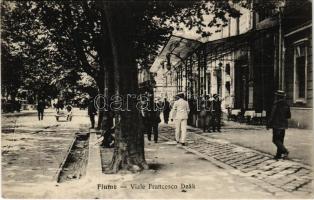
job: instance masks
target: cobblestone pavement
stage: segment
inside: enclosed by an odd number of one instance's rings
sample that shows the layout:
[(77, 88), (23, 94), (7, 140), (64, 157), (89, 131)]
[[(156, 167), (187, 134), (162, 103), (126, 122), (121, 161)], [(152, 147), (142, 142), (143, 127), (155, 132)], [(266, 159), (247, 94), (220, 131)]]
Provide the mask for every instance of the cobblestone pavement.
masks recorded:
[[(203, 131), (193, 128), (189, 128), (188, 131), (187, 142), (187, 146), (183, 147), (186, 150), (194, 153), (210, 161), (220, 167), (229, 169), (240, 176), (246, 177), (254, 183), (267, 190), (272, 193), (280, 194), (280, 193), (285, 192), (308, 195), (312, 195), (313, 187), (312, 183), (313, 175), (311, 167), (300, 163), (289, 160), (281, 160), (277, 161), (272, 159), (272, 155), (267, 154), (254, 150), (233, 144), (225, 140), (209, 138), (201, 135)], [(174, 128), (170, 125), (162, 125), (160, 127), (160, 136), (168, 139), (169, 140), (174, 140)]]
[[(202, 133), (202, 135), (210, 138), (227, 140), (233, 144), (235, 144), (252, 149), (274, 155), (276, 151), (276, 147), (272, 142), (272, 129), (266, 130), (265, 125), (248, 125), (248, 124), (229, 121), (224, 120), (224, 126), (222, 127), (221, 132), (206, 132)], [(314, 153), (314, 143), (313, 130), (306, 129), (288, 128), (285, 134), (285, 145), (290, 152), (289, 159), (298, 162), (308, 165), (314, 166), (313, 151)]]

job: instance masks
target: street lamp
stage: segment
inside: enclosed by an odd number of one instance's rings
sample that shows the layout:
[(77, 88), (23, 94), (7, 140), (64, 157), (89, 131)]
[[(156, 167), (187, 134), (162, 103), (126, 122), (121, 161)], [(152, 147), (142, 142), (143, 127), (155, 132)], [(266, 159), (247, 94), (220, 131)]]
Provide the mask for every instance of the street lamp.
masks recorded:
[(284, 0), (280, 1), (279, 1), (277, 5), (278, 9), (278, 18), (279, 24), (278, 37), (279, 35), (278, 42), (278, 59), (279, 77), (279, 89), (284, 90), (284, 71), (283, 60), (283, 56), (282, 54), (284, 53), (283, 48), (283, 43), (282, 26), (282, 17), (284, 8), (286, 4), (286, 1)]

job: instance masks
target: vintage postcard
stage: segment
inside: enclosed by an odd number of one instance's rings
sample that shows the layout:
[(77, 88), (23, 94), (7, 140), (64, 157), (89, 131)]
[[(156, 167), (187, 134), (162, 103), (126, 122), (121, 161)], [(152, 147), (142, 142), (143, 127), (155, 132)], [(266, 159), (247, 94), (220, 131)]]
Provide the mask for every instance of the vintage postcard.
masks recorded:
[(6, 199), (219, 199), (313, 199), (313, 156), (314, 152), (313, 119), (312, 10), (312, 0), (99, 0), (29, 1), (1, 0), (1, 165), (2, 169), (1, 196)]

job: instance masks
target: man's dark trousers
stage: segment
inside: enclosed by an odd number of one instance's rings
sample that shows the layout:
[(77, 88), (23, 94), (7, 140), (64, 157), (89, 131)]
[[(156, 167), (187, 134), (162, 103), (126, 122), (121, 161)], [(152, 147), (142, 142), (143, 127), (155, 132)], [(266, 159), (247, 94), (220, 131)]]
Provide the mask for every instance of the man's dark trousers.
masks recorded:
[(38, 118), (39, 120), (43, 120), (44, 111), (42, 110), (43, 111), (38, 111)]
[(288, 153), (288, 152), (284, 145), (285, 129), (275, 129), (274, 127), (273, 132), (273, 142), (276, 146), (277, 147), (277, 151), (276, 156), (280, 157), (283, 154)]
[(152, 130), (148, 131), (147, 135), (148, 133), (148, 140), (151, 141), (151, 132), (153, 132), (154, 136), (154, 141), (157, 142), (158, 140), (158, 123), (156, 124), (154, 124), (151, 126)]
[(95, 125), (95, 115), (89, 115), (92, 127), (93, 129)]
[(165, 112), (163, 113), (164, 115), (164, 120), (166, 124), (168, 124), (169, 118), (169, 112)]
[(213, 112), (212, 121), (211, 119), (212, 123), (212, 127), (213, 127), (212, 129), (214, 133), (216, 130), (220, 132), (221, 126), (221, 113), (216, 111)]

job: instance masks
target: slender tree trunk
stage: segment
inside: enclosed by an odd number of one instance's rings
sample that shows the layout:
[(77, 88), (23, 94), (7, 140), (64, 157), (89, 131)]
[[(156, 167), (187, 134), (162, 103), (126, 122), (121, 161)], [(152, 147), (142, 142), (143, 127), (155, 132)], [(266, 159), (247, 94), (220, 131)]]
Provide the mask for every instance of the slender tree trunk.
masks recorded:
[[(105, 93), (105, 84), (103, 79), (104, 79), (104, 77), (103, 75), (101, 79), (100, 77), (99, 80), (97, 82), (98, 90), (98, 94), (100, 95), (104, 95)], [(101, 129), (102, 122), (104, 114), (104, 110), (103, 109), (99, 109), (98, 112), (98, 117), (97, 128), (100, 129)], [(100, 104), (100, 108), (102, 108), (104, 102), (101, 101)]]
[[(134, 94), (136, 95), (138, 91), (137, 74), (137, 69), (133, 54), (132, 43), (132, 29), (134, 29), (129, 9), (122, 0), (118, 3), (109, 1), (110, 2), (103, 2), (103, 6), (105, 13), (111, 45), (113, 58), (114, 70), (113, 68), (115, 95), (121, 96), (124, 100), (124, 104), (126, 101), (127, 95)], [(126, 105), (123, 106), (123, 110), (115, 110), (116, 129), (115, 134), (115, 146), (113, 158), (107, 173), (116, 173), (121, 169), (125, 169), (133, 171), (137, 171), (149, 168), (145, 160), (144, 149), (144, 138), (141, 125), (141, 120), (139, 111), (136, 109), (137, 99), (135, 98), (128, 98), (128, 111), (126, 111)]]

